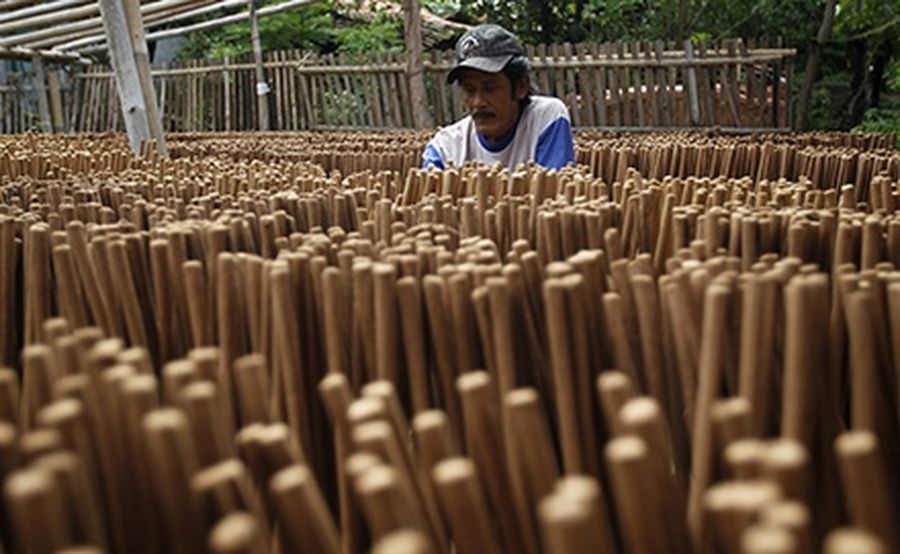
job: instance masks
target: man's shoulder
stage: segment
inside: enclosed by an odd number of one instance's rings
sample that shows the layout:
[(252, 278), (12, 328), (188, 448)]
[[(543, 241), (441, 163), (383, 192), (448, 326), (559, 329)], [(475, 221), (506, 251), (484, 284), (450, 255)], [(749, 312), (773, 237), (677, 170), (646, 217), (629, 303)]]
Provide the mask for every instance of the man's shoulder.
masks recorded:
[(535, 95), (531, 97), (531, 104), (535, 113), (546, 114), (555, 117), (564, 116), (569, 118), (569, 113), (567, 107), (563, 101), (556, 97)]
[(559, 99), (555, 97), (543, 96), (532, 96), (529, 106), (529, 114), (538, 129), (545, 127), (560, 118), (570, 119), (569, 113), (565, 104)]
[(437, 131), (432, 139), (432, 142), (459, 141), (470, 132), (471, 126), (471, 116), (467, 116), (447, 126), (441, 128)]

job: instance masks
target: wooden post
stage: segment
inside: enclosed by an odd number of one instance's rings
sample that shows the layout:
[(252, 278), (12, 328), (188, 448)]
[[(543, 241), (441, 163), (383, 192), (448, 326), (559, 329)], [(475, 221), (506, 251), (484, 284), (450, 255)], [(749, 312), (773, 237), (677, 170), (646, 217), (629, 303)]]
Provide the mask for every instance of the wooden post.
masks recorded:
[(47, 72), (47, 80), (49, 91), (49, 98), (52, 128), (53, 132), (60, 133), (65, 132), (64, 113), (63, 109), (59, 78), (59, 69), (54, 68)]
[(230, 71), (228, 67), (229, 61), (229, 56), (224, 56), (222, 71), (223, 79), (224, 122), (224, 131), (231, 131), (231, 86)]
[(52, 132), (50, 111), (47, 94), (47, 90), (46, 71), (43, 58), (37, 55), (32, 58), (32, 63), (34, 71), (33, 84), (34, 91), (37, 96), (40, 120), (40, 127), (42, 132)]
[(256, 0), (248, 0), (250, 15), (251, 37), (255, 68), (257, 102), (258, 108), (259, 130), (264, 131), (269, 130), (269, 119), (268, 100), (269, 86), (265, 79), (265, 75), (262, 56), (262, 52), (259, 32)]
[(142, 142), (151, 138), (145, 105), (125, 14), (119, 1), (115, 0), (100, 0), (101, 13), (112, 65), (116, 76), (117, 91), (120, 101), (130, 148), (135, 154), (139, 154)]
[[(696, 67), (692, 65), (688, 65), (686, 70), (687, 80), (687, 86), (688, 100), (690, 104), (690, 117), (691, 125), (699, 125), (700, 121), (700, 111), (698, 93)], [(685, 56), (687, 60), (694, 60), (693, 45), (691, 40), (684, 40)]]
[(418, 0), (403, 0), (406, 51), (407, 55), (407, 76), (412, 105), (413, 122), (416, 128), (428, 128), (434, 126), (428, 108), (424, 79), (423, 50), (421, 32), (421, 14)]
[(139, 0), (123, 0), (124, 11), (132, 46), (133, 54), (145, 107), (149, 127), (152, 137), (156, 141), (157, 151), (162, 157), (168, 157), (168, 153), (159, 110), (150, 70), (149, 50), (147, 46)]

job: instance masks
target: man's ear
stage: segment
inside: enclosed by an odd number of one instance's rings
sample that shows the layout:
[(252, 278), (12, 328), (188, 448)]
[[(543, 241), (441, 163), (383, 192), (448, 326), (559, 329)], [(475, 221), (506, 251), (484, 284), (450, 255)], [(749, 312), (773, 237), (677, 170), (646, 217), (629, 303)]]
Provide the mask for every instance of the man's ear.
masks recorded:
[(530, 89), (530, 77), (529, 73), (525, 73), (523, 77), (520, 81), (515, 92), (516, 97), (518, 100), (522, 100), (527, 96)]

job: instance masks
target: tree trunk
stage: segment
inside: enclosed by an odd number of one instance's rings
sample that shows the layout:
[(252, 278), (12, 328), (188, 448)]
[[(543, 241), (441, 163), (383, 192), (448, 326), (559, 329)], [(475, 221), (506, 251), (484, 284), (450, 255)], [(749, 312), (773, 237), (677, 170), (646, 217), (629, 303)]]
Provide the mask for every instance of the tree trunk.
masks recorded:
[(866, 89), (866, 42), (861, 39), (850, 40), (847, 47), (849, 64), (851, 69), (850, 87), (851, 91), (846, 112), (847, 116), (846, 124), (851, 127), (861, 121), (867, 107), (868, 95)]
[(836, 0), (828, 0), (825, 7), (822, 22), (815, 38), (811, 43), (806, 65), (803, 85), (798, 100), (797, 119), (796, 126), (797, 130), (805, 130), (807, 126), (809, 102), (821, 62), (824, 47), (830, 37), (834, 21)]
[(688, 30), (685, 28), (687, 24), (690, 0), (679, 0), (677, 18), (674, 40), (679, 41), (686, 39), (689, 34)]
[(873, 108), (879, 108), (881, 95), (884, 88), (884, 74), (891, 57), (893, 50), (893, 41), (887, 40), (876, 50), (872, 64), (872, 69), (869, 75), (869, 87), (870, 93), (869, 106)]

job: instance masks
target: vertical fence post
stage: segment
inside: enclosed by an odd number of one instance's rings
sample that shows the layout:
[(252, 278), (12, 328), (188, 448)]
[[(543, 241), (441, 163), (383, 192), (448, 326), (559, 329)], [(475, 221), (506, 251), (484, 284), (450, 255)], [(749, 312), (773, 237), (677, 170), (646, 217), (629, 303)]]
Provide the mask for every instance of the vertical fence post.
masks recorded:
[(259, 130), (264, 131), (269, 131), (269, 118), (268, 99), (269, 87), (266, 81), (259, 32), (258, 20), (256, 0), (248, 0), (250, 15), (251, 37), (254, 60), (256, 84), (256, 93), (258, 110), (259, 126)]
[[(700, 111), (698, 95), (696, 66), (688, 64), (686, 73), (687, 77), (687, 89), (690, 106), (690, 117), (691, 125), (695, 126), (700, 123)], [(684, 40), (685, 58), (690, 61), (694, 60), (693, 49), (693, 43), (689, 40)]]
[(59, 69), (54, 68), (47, 72), (47, 80), (49, 96), (50, 111), (52, 127), (53, 132), (60, 133), (65, 131), (64, 115), (63, 108), (59, 77)]
[(46, 71), (44, 61), (41, 56), (37, 55), (32, 58), (32, 65), (34, 73), (33, 78), (33, 89), (37, 97), (39, 112), (41, 131), (47, 133), (52, 132), (50, 110), (48, 101)]
[(421, 14), (418, 0), (404, 0), (403, 5), (404, 15), (406, 52), (407, 56), (407, 76), (412, 106), (413, 121), (416, 128), (426, 128), (434, 126), (429, 112), (424, 81), (424, 74), (423, 53), (421, 31)]

